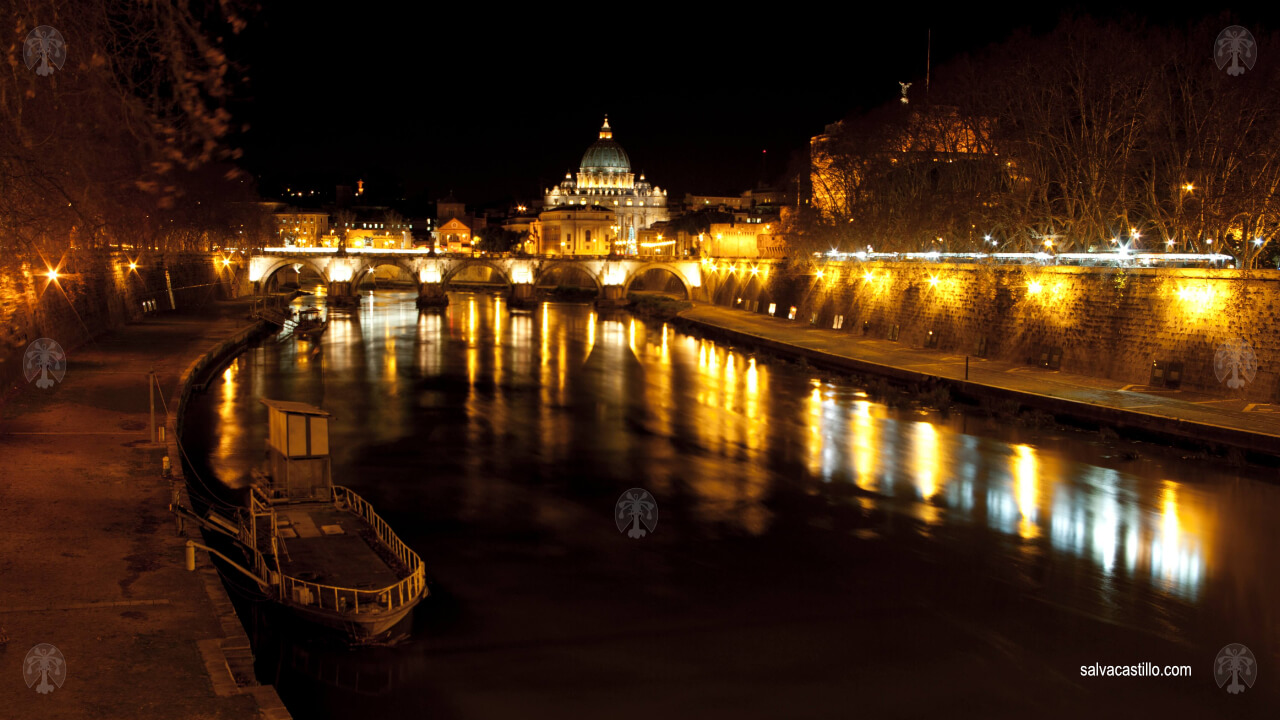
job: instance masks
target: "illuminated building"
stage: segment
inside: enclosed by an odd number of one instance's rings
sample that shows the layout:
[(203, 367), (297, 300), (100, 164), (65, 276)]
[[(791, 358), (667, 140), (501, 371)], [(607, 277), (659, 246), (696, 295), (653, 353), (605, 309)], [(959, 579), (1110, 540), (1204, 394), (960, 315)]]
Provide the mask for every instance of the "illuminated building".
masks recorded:
[(772, 231), (772, 224), (747, 223), (711, 223), (705, 240), (701, 245), (704, 255), (715, 258), (741, 257), (745, 258), (768, 257), (775, 256), (769, 250), (775, 242)]
[[(568, 172), (560, 185), (546, 190), (543, 215), (544, 235), (543, 245), (551, 251), (562, 242), (573, 243), (577, 238), (553, 237), (547, 228), (548, 215), (561, 218), (567, 210), (584, 210), (594, 207), (608, 210), (614, 218), (606, 227), (608, 234), (599, 242), (593, 228), (593, 241), (603, 255), (613, 251), (628, 255), (638, 254), (639, 233), (654, 224), (669, 219), (666, 192), (648, 183), (642, 173), (637, 177), (633, 171), (628, 155), (614, 139), (606, 116), (597, 140), (584, 153), (577, 175)], [(598, 213), (592, 211), (579, 218), (567, 218), (594, 226)]]
[(435, 233), (436, 243), (441, 252), (470, 252), (472, 248), (472, 229), (459, 218), (453, 217), (439, 227)]
[(456, 199), (452, 192), (445, 198), (436, 202), (436, 217), (437, 229), (430, 234), (436, 247), (439, 252), (471, 252), (473, 241), (482, 242), (485, 231), (488, 227), (487, 219), (483, 214), (475, 215), (467, 213), (464, 203)]
[(610, 253), (616, 234), (616, 216), (612, 209), (596, 205), (589, 205), (574, 207), (567, 205), (557, 209), (544, 211), (539, 217), (540, 229), (536, 236), (540, 243), (537, 253), (552, 255), (606, 255)]
[(280, 208), (274, 212), (278, 235), (283, 245), (296, 245), (302, 247), (317, 246), (318, 239), (328, 234), (329, 226), (329, 213), (322, 211), (316, 211), (291, 208)]

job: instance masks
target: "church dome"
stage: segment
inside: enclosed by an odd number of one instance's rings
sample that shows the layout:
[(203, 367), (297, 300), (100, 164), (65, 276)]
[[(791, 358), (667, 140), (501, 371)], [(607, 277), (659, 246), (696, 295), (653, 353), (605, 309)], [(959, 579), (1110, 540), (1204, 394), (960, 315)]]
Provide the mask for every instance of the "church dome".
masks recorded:
[(612, 133), (606, 116), (604, 123), (600, 131), (599, 139), (588, 148), (581, 161), (581, 172), (602, 172), (625, 173), (630, 172), (631, 168), (629, 158), (621, 146), (612, 139)]

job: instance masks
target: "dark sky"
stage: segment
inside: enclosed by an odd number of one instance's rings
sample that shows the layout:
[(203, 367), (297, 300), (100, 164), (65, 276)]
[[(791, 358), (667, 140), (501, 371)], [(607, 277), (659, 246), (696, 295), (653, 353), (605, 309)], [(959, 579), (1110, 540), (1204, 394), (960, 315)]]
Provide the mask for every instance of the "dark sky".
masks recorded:
[[(831, 121), (897, 97), (899, 81), (913, 81), (912, 95), (923, 89), (927, 29), (932, 29), (933, 64), (1005, 39), (1015, 28), (1050, 29), (1064, 9), (1057, 3), (1030, 3), (1014, 14), (996, 4), (956, 3), (942, 9), (889, 4), (879, 11), (860, 4), (719, 4), (707, 10), (673, 4), (620, 3), (580, 7), (545, 4), (512, 11), (490, 3), (454, 2), (452, 7), (350, 2), (335, 6), (286, 0), (269, 0), (228, 50), (246, 70), (233, 113), (251, 129), (233, 141), (245, 150), (244, 165), (262, 179), (264, 195), (282, 184), (332, 191), (333, 184), (363, 178), (373, 197), (397, 195), (430, 203), (451, 191), (472, 207), (533, 198), (576, 166), (606, 113), (634, 168), (677, 198), (685, 193), (736, 194), (753, 186), (762, 176), (761, 150), (768, 149), (768, 174), (777, 176), (789, 157)], [(1114, 15), (1124, 9), (1108, 5), (1090, 13)], [(1213, 17), (1223, 9), (1205, 6), (1195, 12)]]

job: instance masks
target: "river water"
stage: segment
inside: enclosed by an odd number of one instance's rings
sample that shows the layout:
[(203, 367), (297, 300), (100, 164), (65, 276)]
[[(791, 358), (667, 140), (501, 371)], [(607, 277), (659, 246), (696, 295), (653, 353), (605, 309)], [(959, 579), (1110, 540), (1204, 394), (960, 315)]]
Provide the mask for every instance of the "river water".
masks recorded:
[[(681, 333), (664, 324), (575, 304), (544, 304), (532, 313), (514, 313), (493, 294), (453, 294), (447, 313), (419, 314), (412, 293), (378, 292), (354, 310), (329, 310), (330, 327), (319, 346), (272, 338), (241, 356), (189, 408), (185, 443), (205, 481), (240, 487), (263, 458), (267, 414), (260, 397), (310, 402), (332, 412), (333, 477), (367, 498), (427, 563), (433, 596), (418, 609), (411, 640), (394, 648), (341, 650), (278, 626), (238, 587), (231, 588), (256, 647), (259, 680), (272, 683), (296, 718), (683, 717), (822, 717), (998, 714), (1032, 711), (1048, 717), (1101, 709), (1244, 716), (1276, 705), (1280, 680), (1277, 578), (1280, 500), (1273, 470), (1239, 469), (1172, 449), (953, 411), (947, 415), (906, 401), (877, 402), (862, 389), (817, 371)], [(1213, 680), (1214, 656), (1228, 643), (1245, 643), (1258, 659), (1258, 684), (1231, 696)], [(629, 488), (648, 489), (659, 507), (658, 525), (643, 538), (631, 538), (615, 527), (615, 502)], [(1085, 678), (1080, 665), (1191, 664), (1191, 678)]]

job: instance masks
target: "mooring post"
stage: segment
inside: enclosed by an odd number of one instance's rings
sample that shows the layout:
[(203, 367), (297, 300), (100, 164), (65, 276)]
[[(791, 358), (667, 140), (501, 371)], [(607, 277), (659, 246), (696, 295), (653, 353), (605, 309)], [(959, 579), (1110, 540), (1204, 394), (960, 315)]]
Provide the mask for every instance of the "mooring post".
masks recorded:
[(965, 356), (965, 380), (968, 381), (969, 377), (969, 356)]

